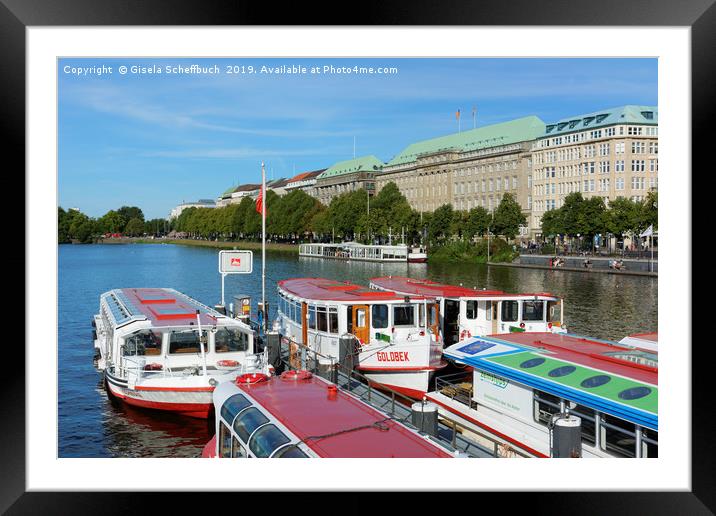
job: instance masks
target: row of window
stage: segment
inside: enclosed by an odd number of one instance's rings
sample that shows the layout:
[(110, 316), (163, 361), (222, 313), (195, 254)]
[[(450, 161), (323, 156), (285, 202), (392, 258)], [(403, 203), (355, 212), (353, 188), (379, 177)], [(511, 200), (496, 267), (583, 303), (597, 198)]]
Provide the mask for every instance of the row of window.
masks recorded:
[[(491, 179), (481, 181), (482, 192), (500, 191), (502, 186), (506, 192), (510, 187), (510, 178), (508, 177), (501, 178)], [(474, 183), (470, 182), (454, 183), (454, 191), (455, 195), (469, 194), (473, 192), (473, 183), (475, 193), (479, 192), (477, 179)], [(511, 189), (516, 190), (518, 187), (518, 176), (512, 176)]]
[[(213, 339), (209, 339), (209, 334), (206, 330), (202, 330), (202, 340), (204, 344), (204, 351), (210, 353), (236, 352), (247, 351), (249, 347), (249, 335), (237, 329), (227, 328), (219, 328), (213, 333)], [(164, 332), (148, 329), (135, 332), (126, 338), (122, 348), (122, 355), (127, 356), (162, 355), (162, 349)], [(169, 330), (168, 335), (168, 354), (200, 353), (202, 349), (198, 331), (194, 330)]]
[[(308, 327), (315, 330), (335, 334), (339, 334), (338, 315), (338, 306), (333, 306), (307, 305), (307, 313)], [(287, 298), (279, 294), (279, 305), (278, 309), (287, 317), (298, 325), (302, 325), (302, 307), (301, 303)]]
[(624, 136), (622, 135), (635, 136), (658, 136), (658, 127), (650, 126), (618, 126), (571, 134), (540, 140), (536, 145), (537, 148), (541, 148), (585, 141), (592, 139), (598, 139), (603, 137)]
[[(572, 177), (594, 174), (598, 171), (601, 174), (606, 174), (611, 172), (611, 161), (601, 161), (597, 162), (585, 162), (578, 164), (556, 167), (550, 166), (535, 170), (535, 180), (543, 180), (551, 178)], [(645, 171), (647, 160), (630, 160), (630, 166), (632, 171)], [(614, 166), (615, 172), (625, 172), (625, 160), (614, 160)], [(648, 170), (651, 172), (658, 172), (658, 160), (648, 160)]]

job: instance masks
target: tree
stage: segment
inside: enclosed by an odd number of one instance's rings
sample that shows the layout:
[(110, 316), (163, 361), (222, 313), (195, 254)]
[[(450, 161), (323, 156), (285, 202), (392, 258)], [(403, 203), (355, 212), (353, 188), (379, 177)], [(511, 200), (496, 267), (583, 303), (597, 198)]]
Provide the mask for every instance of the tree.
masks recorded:
[(125, 228), (125, 233), (130, 236), (141, 236), (144, 232), (145, 227), (144, 222), (140, 219), (135, 217), (130, 220), (127, 224)]
[(444, 204), (435, 210), (430, 218), (428, 229), (430, 241), (434, 243), (447, 238), (451, 237), (450, 229), (452, 225), (454, 214), (453, 207), (449, 204)]
[(123, 217), (126, 222), (134, 218), (139, 218), (143, 223), (144, 219), (144, 215), (141, 209), (135, 206), (123, 206), (116, 211)]
[(565, 234), (563, 219), (563, 210), (561, 209), (554, 209), (546, 211), (541, 218), (541, 230), (543, 237), (553, 237), (559, 234)]
[(526, 218), (519, 203), (515, 200), (513, 195), (509, 193), (505, 193), (502, 198), (494, 214), (494, 223), (495, 233), (505, 236), (508, 240), (514, 238), (519, 232), (519, 226), (527, 224)]
[(129, 219), (126, 218), (121, 214), (118, 211), (110, 210), (98, 220), (100, 231), (107, 233), (123, 233), (126, 225)]
[(648, 192), (647, 196), (638, 207), (637, 220), (636, 229), (641, 233), (651, 225), (655, 231), (658, 227), (658, 192), (653, 190)]
[(638, 225), (637, 219), (638, 217), (638, 205), (633, 201), (623, 197), (618, 197), (610, 202), (610, 204), (606, 219), (607, 231), (615, 235), (620, 236), (635, 231)]
[(574, 236), (584, 233), (583, 220), (583, 215), (582, 217), (584, 198), (580, 192), (574, 192), (567, 195), (564, 200), (562, 207), (560, 209), (562, 213), (561, 216), (564, 233), (570, 236)]
[(489, 225), (491, 221), (491, 215), (483, 206), (478, 206), (469, 210), (465, 227), (464, 234), (469, 240), (477, 236), (482, 236), (486, 234)]

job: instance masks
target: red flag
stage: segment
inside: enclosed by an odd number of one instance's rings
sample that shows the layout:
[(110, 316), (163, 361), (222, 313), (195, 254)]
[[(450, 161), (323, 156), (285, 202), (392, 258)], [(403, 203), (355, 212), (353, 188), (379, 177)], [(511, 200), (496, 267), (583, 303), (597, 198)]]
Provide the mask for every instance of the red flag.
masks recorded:
[(460, 109), (458, 109), (455, 114), (457, 120), (458, 119), (459, 121), (460, 115)]
[(261, 188), (258, 197), (256, 201), (256, 211), (260, 214), (262, 214), (263, 204), (263, 188)]

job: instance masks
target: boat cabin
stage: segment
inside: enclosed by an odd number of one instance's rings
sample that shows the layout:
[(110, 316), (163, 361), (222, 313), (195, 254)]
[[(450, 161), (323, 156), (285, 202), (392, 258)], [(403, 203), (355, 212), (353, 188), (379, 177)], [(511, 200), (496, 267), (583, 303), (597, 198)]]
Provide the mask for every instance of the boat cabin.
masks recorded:
[(248, 375), (233, 382), (226, 382), (218, 385), (213, 394), (216, 418), (216, 434), (203, 451), (202, 457), (237, 458), (373, 458), (397, 457), (402, 458), (450, 458), (455, 456), (455, 451), (399, 422), (325, 380), (306, 371), (288, 371), (279, 376)]
[(546, 331), (563, 331), (563, 300), (548, 293), (511, 294), (496, 290), (480, 290), (473, 288), (443, 284), (424, 279), (415, 279), (397, 276), (387, 276), (370, 279), (370, 287), (377, 290), (387, 290), (408, 296), (418, 295), (434, 298), (439, 301), (440, 315), (440, 325), (445, 346), (476, 336), (500, 333)]
[(498, 438), (507, 444), (537, 457), (550, 457), (551, 429), (556, 417), (566, 413), (581, 418), (582, 457), (654, 457), (658, 455), (658, 357), (656, 353), (624, 346), (613, 342), (567, 334), (541, 333), (516, 333), (473, 338), (447, 348), (443, 353), (447, 358), (467, 368), (464, 373), (435, 379), (435, 387), (427, 397), (440, 406), (440, 412), (457, 418), (478, 431)]

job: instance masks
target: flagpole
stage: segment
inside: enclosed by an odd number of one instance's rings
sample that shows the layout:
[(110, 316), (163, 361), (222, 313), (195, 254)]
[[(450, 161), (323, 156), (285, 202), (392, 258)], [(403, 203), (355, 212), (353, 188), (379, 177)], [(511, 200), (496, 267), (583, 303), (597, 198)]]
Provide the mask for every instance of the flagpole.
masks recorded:
[(266, 225), (266, 187), (265, 166), (263, 160), (261, 164), (262, 178), (262, 188), (261, 193), (263, 198), (262, 201), (262, 303), (264, 331), (265, 334), (267, 326), (268, 312), (266, 309), (265, 282), (265, 261)]

